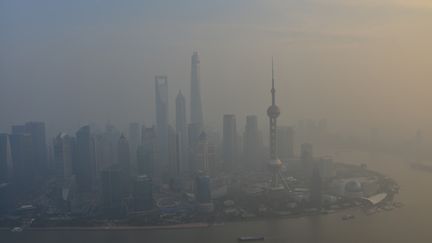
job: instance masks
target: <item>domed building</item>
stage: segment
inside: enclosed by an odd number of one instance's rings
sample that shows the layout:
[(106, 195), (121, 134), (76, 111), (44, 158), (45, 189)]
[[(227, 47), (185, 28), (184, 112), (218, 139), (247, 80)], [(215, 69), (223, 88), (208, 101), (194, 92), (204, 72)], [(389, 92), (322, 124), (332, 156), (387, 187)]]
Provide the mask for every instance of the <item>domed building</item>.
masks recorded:
[(362, 184), (357, 180), (350, 180), (346, 182), (344, 186), (344, 195), (350, 197), (362, 197), (363, 195), (363, 191)]

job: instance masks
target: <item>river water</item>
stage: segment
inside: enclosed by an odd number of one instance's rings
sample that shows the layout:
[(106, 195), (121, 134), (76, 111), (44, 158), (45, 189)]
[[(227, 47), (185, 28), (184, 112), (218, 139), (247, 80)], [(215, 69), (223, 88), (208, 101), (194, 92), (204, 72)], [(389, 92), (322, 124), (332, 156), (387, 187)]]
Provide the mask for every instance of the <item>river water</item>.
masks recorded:
[[(391, 211), (384, 211), (371, 215), (364, 215), (360, 209), (352, 209), (327, 215), (311, 216), (299, 218), (283, 219), (272, 219), (247, 222), (225, 223), (224, 225), (207, 228), (191, 229), (165, 230), (117, 231), (26, 231), (19, 233), (15, 233), (4, 231), (0, 233), (0, 242), (4, 243), (15, 242), (68, 243), (83, 243), (87, 242), (98, 243), (126, 243), (130, 242), (137, 243), (163, 243), (167, 242), (186, 243), (210, 243), (237, 242), (238, 236), (251, 235), (261, 235), (265, 237), (265, 242), (282, 243), (294, 242), (298, 243), (309, 242), (332, 243), (354, 243), (358, 242), (373, 243), (397, 242), (404, 243), (432, 243), (432, 173), (424, 172), (411, 169), (404, 159), (387, 156), (371, 156), (365, 153), (353, 152), (339, 152), (332, 157), (338, 162), (364, 163), (368, 164), (368, 168), (381, 172), (395, 179), (401, 187), (400, 193), (394, 199), (403, 203), (404, 207), (395, 209)], [(354, 220), (341, 220), (341, 217), (348, 213), (356, 215)]]

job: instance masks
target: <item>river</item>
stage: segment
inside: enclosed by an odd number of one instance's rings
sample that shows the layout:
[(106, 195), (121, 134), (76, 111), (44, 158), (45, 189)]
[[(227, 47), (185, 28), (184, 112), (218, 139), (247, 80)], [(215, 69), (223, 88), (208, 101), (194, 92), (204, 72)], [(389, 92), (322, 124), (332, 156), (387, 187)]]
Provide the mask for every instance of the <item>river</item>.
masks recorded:
[[(334, 214), (285, 219), (272, 219), (246, 222), (226, 223), (220, 226), (215, 226), (208, 228), (169, 230), (110, 231), (24, 231), (20, 233), (14, 233), (6, 231), (0, 232), (0, 242), (4, 243), (27, 242), (56, 243), (84, 243), (88, 242), (97, 243), (163, 243), (167, 242), (186, 243), (210, 243), (237, 242), (238, 236), (251, 235), (261, 235), (265, 237), (265, 242), (280, 243), (294, 242), (299, 243), (308, 242), (331, 243), (379, 243), (391, 242), (396, 243), (427, 243), (432, 242), (432, 230), (431, 226), (432, 218), (432, 173), (424, 172), (411, 169), (403, 159), (390, 156), (371, 156), (365, 153), (344, 151), (333, 155), (334, 159), (339, 162), (366, 163), (369, 169), (375, 170), (395, 179), (401, 187), (400, 192), (394, 199), (403, 203), (404, 207), (395, 209), (391, 211), (384, 211), (371, 215), (366, 215), (359, 209), (352, 209), (335, 213)], [(341, 217), (348, 213), (355, 215), (355, 219), (342, 221)]]

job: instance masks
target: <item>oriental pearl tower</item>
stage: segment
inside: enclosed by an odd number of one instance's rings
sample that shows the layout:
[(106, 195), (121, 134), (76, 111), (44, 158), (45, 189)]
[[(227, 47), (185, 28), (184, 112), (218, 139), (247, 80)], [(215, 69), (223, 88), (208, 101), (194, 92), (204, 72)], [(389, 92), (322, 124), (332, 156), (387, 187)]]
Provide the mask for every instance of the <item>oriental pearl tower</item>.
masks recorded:
[[(274, 83), (274, 79), (273, 58), (272, 61), (272, 87), (271, 91), (272, 97), (272, 102), (271, 106), (267, 110), (267, 114), (269, 118), (270, 132), (270, 160), (267, 164), (272, 174), (271, 183), (270, 185), (271, 189), (276, 189), (280, 187), (280, 183), (279, 179), (281, 179), (280, 171), (282, 164), (281, 160), (277, 156), (277, 119), (280, 114), (280, 109), (276, 104), (276, 100)], [(280, 181), (285, 185), (284, 180)]]

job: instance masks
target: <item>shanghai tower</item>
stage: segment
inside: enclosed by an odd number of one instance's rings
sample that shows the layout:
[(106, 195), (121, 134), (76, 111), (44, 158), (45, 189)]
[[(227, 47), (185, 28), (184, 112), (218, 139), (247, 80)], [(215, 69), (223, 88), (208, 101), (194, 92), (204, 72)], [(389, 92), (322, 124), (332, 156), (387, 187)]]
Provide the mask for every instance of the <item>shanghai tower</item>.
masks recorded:
[(198, 52), (194, 52), (191, 59), (191, 90), (190, 94), (191, 96), (190, 101), (191, 99), (190, 118), (190, 123), (194, 124), (198, 123), (202, 129), (203, 125), (203, 116), (201, 100), (200, 79), (200, 70), (199, 66), (200, 62), (199, 59)]

